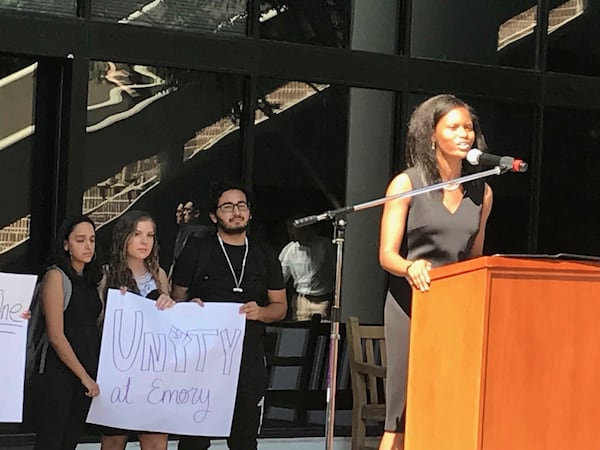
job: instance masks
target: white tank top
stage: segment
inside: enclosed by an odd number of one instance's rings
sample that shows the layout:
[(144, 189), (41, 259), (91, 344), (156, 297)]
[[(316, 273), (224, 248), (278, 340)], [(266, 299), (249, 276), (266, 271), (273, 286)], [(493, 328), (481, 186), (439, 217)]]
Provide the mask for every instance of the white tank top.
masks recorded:
[(146, 272), (146, 273), (138, 277), (134, 277), (139, 290), (141, 296), (145, 297), (154, 290), (157, 290), (157, 285), (150, 272)]

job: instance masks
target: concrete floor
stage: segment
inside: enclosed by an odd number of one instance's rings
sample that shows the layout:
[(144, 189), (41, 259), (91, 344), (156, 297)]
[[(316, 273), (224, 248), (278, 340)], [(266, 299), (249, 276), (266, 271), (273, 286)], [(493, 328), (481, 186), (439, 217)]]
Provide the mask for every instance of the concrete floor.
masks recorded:
[[(272, 439), (263, 439), (259, 440), (259, 450), (279, 450), (283, 449), (290, 450), (325, 450), (325, 438), (274, 438)], [(351, 443), (349, 437), (340, 437), (334, 439), (334, 450), (351, 450)], [(228, 450), (224, 440), (214, 440), (211, 446), (211, 450)], [(99, 444), (79, 444), (76, 450), (99, 450)], [(128, 450), (139, 450), (139, 443), (135, 442), (129, 442), (126, 448)], [(168, 450), (177, 450), (177, 441), (169, 441)], [(377, 439), (374, 438), (373, 445), (376, 445)]]

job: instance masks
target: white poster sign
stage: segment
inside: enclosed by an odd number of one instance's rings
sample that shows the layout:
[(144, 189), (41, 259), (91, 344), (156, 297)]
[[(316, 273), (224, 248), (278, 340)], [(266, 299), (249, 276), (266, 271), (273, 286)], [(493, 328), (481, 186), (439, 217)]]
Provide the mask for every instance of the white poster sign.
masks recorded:
[(102, 338), (98, 379), (101, 394), (93, 399), (87, 422), (130, 430), (151, 431), (188, 435), (229, 436), (236, 394), (245, 328), (245, 315), (239, 313), (239, 303), (207, 303), (202, 307), (194, 303), (180, 303), (167, 310), (157, 310), (155, 302), (130, 293), (123, 295), (117, 290), (109, 290)]
[(22, 318), (21, 314), (29, 308), (35, 287), (37, 276), (16, 274), (0, 273), (0, 408), (0, 422), (22, 422), (24, 380), (26, 351), (27, 331), (28, 321)]

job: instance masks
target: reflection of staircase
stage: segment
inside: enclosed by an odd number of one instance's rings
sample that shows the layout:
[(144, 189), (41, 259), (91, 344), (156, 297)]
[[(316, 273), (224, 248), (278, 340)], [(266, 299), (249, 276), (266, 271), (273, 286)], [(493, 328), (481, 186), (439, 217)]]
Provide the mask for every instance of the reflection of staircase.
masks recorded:
[[(84, 197), (84, 211), (95, 223), (98, 228), (124, 212), (145, 192), (157, 185), (159, 181), (155, 177), (142, 184), (132, 184), (123, 189), (118, 193), (103, 200), (100, 196), (94, 196), (95, 192), (101, 189), (97, 187), (92, 188), (87, 192), (88, 196)], [(95, 202), (98, 204), (95, 207), (85, 210), (85, 205), (90, 204)]]
[(29, 237), (30, 215), (24, 217), (19, 219), (13, 223), (6, 226), (0, 230), (0, 254), (5, 252), (25, 241)]
[[(326, 84), (310, 84), (305, 82), (291, 81), (276, 89), (272, 92), (266, 95), (265, 100), (271, 105), (275, 105), (274, 113), (280, 113), (297, 104), (309, 97), (328, 88), (330, 86)], [(267, 118), (262, 110), (257, 110), (255, 114), (255, 122), (259, 123)]]
[[(537, 5), (511, 18), (499, 26), (498, 35), (498, 50), (499, 50), (518, 40), (532, 33), (535, 28), (537, 21)], [(581, 15), (584, 11), (584, 0), (568, 0), (549, 11), (548, 22), (548, 32), (549, 34)]]
[[(99, 228), (128, 209), (142, 196), (160, 183), (160, 161), (156, 155), (145, 159), (134, 162), (122, 168), (115, 174), (88, 189), (83, 196), (83, 213), (89, 215)], [(224, 137), (239, 129), (233, 107), (232, 113), (217, 120), (212, 124), (199, 130), (195, 137), (185, 143), (183, 159), (187, 161), (203, 150), (210, 148)], [(325, 84), (313, 85), (301, 82), (289, 82), (269, 93), (265, 99), (272, 108), (272, 113), (277, 114), (299, 103), (309, 97), (327, 88)], [(0, 229), (0, 254), (20, 244), (29, 237), (29, 226), (30, 216), (28, 215)], [(261, 110), (256, 110), (255, 119), (256, 123), (269, 119)], [(103, 126), (108, 126), (117, 121), (112, 121)], [(89, 109), (95, 111), (93, 106)]]
[(200, 151), (210, 148), (221, 139), (239, 128), (239, 126), (233, 123), (230, 118), (222, 118), (213, 124), (203, 129), (196, 133), (196, 136), (184, 144), (184, 162), (190, 159)]
[[(83, 210), (95, 223), (98, 228), (125, 211), (141, 196), (159, 183), (159, 175), (150, 173), (158, 171), (152, 170), (138, 173), (135, 180), (127, 184), (109, 179), (85, 192), (83, 199)], [(30, 214), (0, 229), (0, 254), (5, 252), (21, 244), (29, 238)]]
[[(303, 82), (295, 81), (291, 81), (276, 89), (267, 95), (266, 99), (269, 104), (276, 106), (272, 113), (279, 113), (293, 106), (307, 98), (327, 88), (330, 85), (322, 84), (310, 84)], [(225, 117), (217, 121), (213, 124), (197, 132), (196, 136), (184, 144), (184, 161), (191, 159), (195, 154), (212, 146), (225, 136), (239, 128), (239, 126), (234, 124), (230, 118)], [(268, 118), (262, 110), (257, 109), (255, 113), (255, 123), (262, 122)]]
[(152, 157), (145, 160), (136, 162), (124, 167), (120, 173), (92, 187), (85, 192), (83, 198), (83, 213), (89, 215), (96, 225), (100, 227), (125, 211), (142, 195), (160, 183), (159, 164), (156, 157)]
[[(130, 207), (140, 196), (160, 183), (160, 161), (154, 156), (144, 160), (133, 163), (125, 167), (116, 175), (90, 188), (84, 193), (83, 206), (84, 213), (89, 215), (99, 227), (120, 215)], [(198, 131), (195, 137), (184, 144), (184, 161), (191, 159), (199, 152), (211, 147), (224, 137), (240, 128), (234, 123), (231, 117), (224, 117)], [(289, 82), (268, 94), (266, 98), (270, 105), (274, 105), (274, 113), (281, 112), (328, 87), (328, 84), (312, 85), (301, 82)], [(260, 122), (269, 118), (261, 111), (257, 109), (255, 117), (255, 122)]]

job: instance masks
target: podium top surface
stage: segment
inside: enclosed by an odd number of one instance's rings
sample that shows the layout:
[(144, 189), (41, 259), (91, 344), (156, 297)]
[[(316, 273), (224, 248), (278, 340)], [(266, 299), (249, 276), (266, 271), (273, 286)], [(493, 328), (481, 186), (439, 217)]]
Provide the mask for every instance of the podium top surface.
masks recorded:
[(496, 257), (498, 256), (502, 257), (515, 258), (538, 259), (565, 260), (578, 261), (596, 261), (600, 262), (600, 256), (584, 255), (580, 254), (568, 253), (558, 253), (554, 254), (498, 254), (492, 255)]
[(596, 274), (600, 274), (600, 258), (596, 257), (584, 257), (580, 255), (561, 254), (555, 255), (524, 255), (504, 255), (484, 256), (463, 261), (436, 268), (432, 270), (430, 275), (432, 279), (442, 278), (472, 271), (485, 269), (498, 270), (532, 270), (555, 271), (567, 271), (588, 272)]

